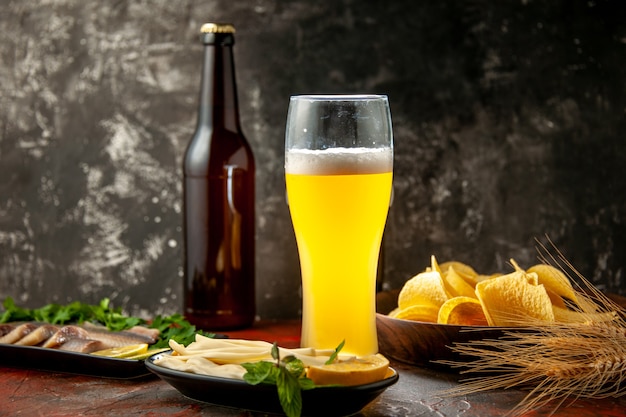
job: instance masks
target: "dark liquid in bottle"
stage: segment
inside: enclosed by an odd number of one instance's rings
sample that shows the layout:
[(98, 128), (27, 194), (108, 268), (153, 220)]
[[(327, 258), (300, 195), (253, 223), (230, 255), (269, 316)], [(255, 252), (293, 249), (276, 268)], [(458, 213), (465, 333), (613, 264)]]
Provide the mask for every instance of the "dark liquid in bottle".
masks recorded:
[(186, 230), (186, 253), (185, 260), (187, 273), (185, 291), (186, 318), (200, 328), (208, 330), (243, 327), (253, 322), (255, 310), (254, 271), (249, 265), (254, 265), (254, 220), (250, 206), (254, 204), (254, 183), (248, 172), (235, 165), (225, 165), (223, 174), (219, 176), (185, 178), (185, 193), (186, 197), (185, 222), (190, 226)]

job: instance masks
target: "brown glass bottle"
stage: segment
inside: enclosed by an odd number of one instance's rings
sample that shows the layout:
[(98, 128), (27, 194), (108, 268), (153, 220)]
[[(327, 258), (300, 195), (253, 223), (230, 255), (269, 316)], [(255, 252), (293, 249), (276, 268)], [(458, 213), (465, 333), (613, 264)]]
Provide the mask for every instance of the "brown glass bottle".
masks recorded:
[(204, 48), (204, 57), (197, 127), (184, 156), (183, 166), (184, 176), (184, 315), (191, 323), (204, 330), (223, 330), (241, 328), (252, 324), (255, 314), (255, 169), (252, 151), (242, 132), (239, 117), (233, 54), (235, 28), (227, 24), (204, 24), (201, 31)]

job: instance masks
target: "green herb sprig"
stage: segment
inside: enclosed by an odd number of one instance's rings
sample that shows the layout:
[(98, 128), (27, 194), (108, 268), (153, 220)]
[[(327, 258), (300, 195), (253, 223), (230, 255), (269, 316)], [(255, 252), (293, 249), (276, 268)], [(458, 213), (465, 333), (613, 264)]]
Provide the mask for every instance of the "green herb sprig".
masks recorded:
[(94, 305), (83, 303), (77, 301), (64, 305), (53, 303), (34, 309), (28, 309), (17, 306), (12, 298), (8, 297), (3, 302), (4, 311), (0, 317), (0, 323), (4, 323), (16, 321), (33, 321), (61, 325), (73, 323), (80, 324), (87, 322), (103, 325), (112, 331), (119, 331), (126, 330), (138, 325), (160, 329), (160, 334), (156, 343), (150, 346), (150, 349), (168, 347), (168, 341), (172, 339), (184, 345), (193, 342), (197, 333), (213, 338), (215, 334), (198, 330), (180, 314), (175, 314), (168, 316), (156, 316), (152, 321), (147, 321), (141, 318), (125, 315), (120, 307), (113, 308), (108, 298), (102, 299), (98, 304)]
[[(262, 361), (250, 363), (241, 363), (247, 372), (244, 376), (244, 380), (250, 384), (255, 385), (263, 383), (267, 384), (276, 385), (280, 404), (287, 417), (300, 417), (302, 410), (302, 391), (316, 388), (312, 380), (306, 377), (305, 372), (305, 366), (301, 360), (292, 355), (289, 355), (281, 359), (279, 349), (276, 342), (272, 345), (271, 354), (272, 358), (277, 362)], [(343, 340), (330, 357), (326, 364), (333, 363), (346, 342)]]
[(305, 377), (305, 367), (301, 360), (292, 355), (287, 356), (281, 360), (278, 347), (274, 342), (271, 351), (272, 358), (277, 362), (262, 361), (251, 363), (242, 363), (247, 372), (244, 376), (244, 380), (252, 385), (256, 385), (262, 383), (276, 385), (279, 399), (282, 409), (288, 417), (300, 417), (302, 409), (302, 390), (312, 389), (314, 386), (313, 381)]
[(327, 365), (329, 365), (335, 362), (337, 359), (339, 353), (343, 348), (345, 344), (345, 340), (343, 340), (337, 347), (334, 351), (330, 356), (329, 359), (324, 363)]

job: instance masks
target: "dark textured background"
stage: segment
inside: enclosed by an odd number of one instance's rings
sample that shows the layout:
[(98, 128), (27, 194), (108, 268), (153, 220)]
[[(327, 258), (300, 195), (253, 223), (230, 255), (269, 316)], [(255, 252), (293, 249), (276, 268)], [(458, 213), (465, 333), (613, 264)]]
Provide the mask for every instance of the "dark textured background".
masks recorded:
[(307, 0), (193, 1), (0, 0), (0, 299), (10, 295), (26, 307), (73, 300), (95, 302), (106, 296), (130, 312), (147, 316), (181, 310), (181, 156), (194, 128), (201, 59), (198, 29), (204, 21), (232, 21), (237, 27), (236, 64), (243, 126), (255, 152), (257, 163), (258, 314), (264, 318), (298, 317), (299, 270), (295, 242), (284, 197), (283, 145), (288, 96), (298, 93), (386, 93), (391, 100), (396, 144), (395, 195), (385, 242), (385, 288), (397, 287), (428, 264), (430, 255), (467, 262), (482, 272), (507, 271), (510, 257), (526, 268), (536, 261), (535, 239), (548, 235), (582, 273), (605, 290), (626, 294), (624, 279), (625, 228), (626, 2), (593, 0), (525, 1), (450, 0), (440, 1)]

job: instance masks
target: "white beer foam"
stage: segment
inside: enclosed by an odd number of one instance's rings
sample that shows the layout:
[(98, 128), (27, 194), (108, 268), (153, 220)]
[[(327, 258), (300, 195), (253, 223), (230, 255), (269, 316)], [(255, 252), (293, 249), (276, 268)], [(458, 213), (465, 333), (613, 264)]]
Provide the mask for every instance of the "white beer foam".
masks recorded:
[(334, 175), (383, 173), (392, 171), (393, 165), (393, 151), (389, 146), (382, 148), (331, 148), (323, 150), (295, 149), (287, 150), (285, 157), (285, 170), (287, 174), (312, 175)]

